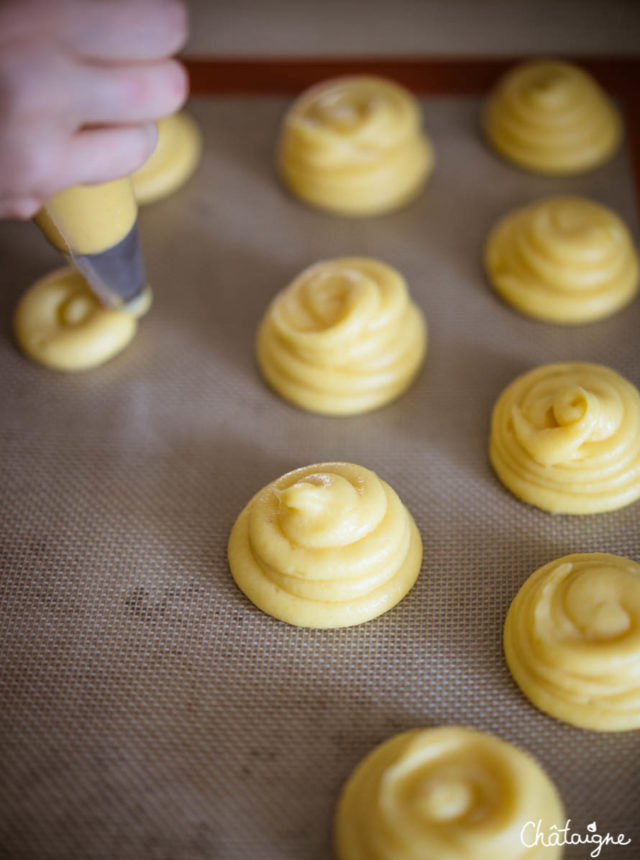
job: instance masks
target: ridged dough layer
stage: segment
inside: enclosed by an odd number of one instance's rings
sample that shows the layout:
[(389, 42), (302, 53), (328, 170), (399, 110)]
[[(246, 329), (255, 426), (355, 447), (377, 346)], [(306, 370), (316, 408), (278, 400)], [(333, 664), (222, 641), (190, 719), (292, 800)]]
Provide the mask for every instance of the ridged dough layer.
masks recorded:
[(558, 197), (542, 200), (508, 214), (499, 221), (488, 238), (485, 256), (485, 263), (489, 280), (500, 295), (521, 311), (539, 319), (557, 323), (574, 324), (590, 322), (612, 314), (632, 300), (638, 290), (639, 272), (638, 255), (628, 230), (620, 218), (608, 208), (583, 198)]
[(335, 628), (359, 624), (386, 612), (403, 598), (416, 581), (422, 561), (422, 542), (413, 519), (392, 488), (371, 471), (361, 466), (345, 463), (324, 463), (301, 468), (286, 474), (259, 491), (240, 514), (231, 532), (228, 549), (230, 568), (237, 585), (257, 607), (276, 618), (296, 626), (320, 628)]
[(561, 827), (566, 819), (560, 798), (551, 780), (531, 757), (514, 746), (491, 735), (463, 728), (437, 728), (410, 731), (392, 738), (376, 748), (357, 767), (342, 790), (336, 817), (335, 841), (338, 860), (509, 860), (553, 859), (560, 857), (562, 848), (527, 847), (533, 840), (534, 831), (526, 831), (528, 822), (540, 823), (546, 834), (553, 825)]
[(137, 202), (142, 205), (154, 202), (170, 195), (187, 182), (198, 166), (202, 151), (202, 135), (196, 122), (187, 112), (183, 111), (157, 121), (158, 137), (155, 150), (143, 165), (132, 175), (133, 187)]
[(517, 684), (535, 706), (556, 718), (580, 727), (601, 731), (622, 731), (640, 728), (640, 565), (622, 557), (599, 553), (585, 553), (565, 556), (541, 567), (528, 578), (511, 604), (504, 627), (504, 645), (506, 661)]
[(139, 312), (105, 309), (92, 292), (83, 277), (73, 269), (63, 269), (52, 272), (38, 281), (22, 296), (14, 314), (14, 333), (18, 344), (25, 354), (40, 364), (61, 371), (78, 371), (92, 368), (105, 362), (124, 349), (136, 334), (137, 318), (148, 310), (149, 300), (140, 305)]
[(431, 143), (421, 129), (420, 110), (415, 98), (406, 90), (392, 81), (381, 78), (364, 76), (331, 79), (309, 89), (292, 105), (283, 122), (277, 155), (278, 166), (283, 180), (293, 193), (310, 204), (343, 215), (359, 216), (374, 215), (397, 208), (419, 193), (433, 167), (434, 157)]
[(272, 301), (259, 327), (256, 346), (258, 363), (266, 380), (284, 398), (309, 411), (338, 415), (354, 414), (377, 408), (399, 396), (412, 382), (422, 363), (426, 348), (426, 324), (420, 311), (410, 299), (405, 281), (397, 271), (376, 260), (353, 257), (321, 262), (307, 269)]
[(635, 387), (616, 372), (604, 366), (582, 362), (543, 365), (517, 378), (502, 393), (493, 409), (490, 444), (490, 460), (500, 480), (520, 499), (545, 510), (558, 513), (586, 514), (618, 509), (640, 498), (640, 395)]
[(574, 174), (591, 169), (607, 160), (621, 144), (622, 126), (618, 111), (590, 74), (574, 65), (553, 60), (536, 60), (516, 66), (500, 80), (490, 95), (484, 113), (484, 126), (487, 137), (500, 154), (524, 168), (547, 174)]

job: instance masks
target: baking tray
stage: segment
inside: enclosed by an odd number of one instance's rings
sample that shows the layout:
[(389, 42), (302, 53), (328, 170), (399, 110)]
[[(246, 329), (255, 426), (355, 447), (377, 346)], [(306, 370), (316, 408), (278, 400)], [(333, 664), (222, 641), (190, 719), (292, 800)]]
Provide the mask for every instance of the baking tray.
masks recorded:
[[(507, 61), (201, 62), (190, 63), (196, 95), (189, 106), (205, 133), (205, 155), (196, 177), (176, 195), (141, 212), (141, 234), (156, 303), (130, 348), (105, 366), (85, 374), (63, 376), (27, 362), (11, 342), (10, 318), (18, 297), (33, 280), (60, 262), (32, 225), (4, 224), (0, 230), (1, 398), (1, 562), (0, 855), (15, 858), (52, 858), (325, 860), (330, 857), (332, 819), (338, 792), (353, 767), (374, 745), (407, 728), (456, 723), (491, 731), (535, 754), (559, 787), (575, 831), (596, 819), (599, 831), (630, 835), (632, 845), (602, 850), (613, 860), (640, 856), (640, 733), (598, 734), (563, 725), (532, 708), (512, 682), (501, 656), (501, 630), (510, 601), (532, 570), (563, 553), (600, 550), (640, 560), (640, 505), (592, 517), (552, 516), (520, 503), (497, 482), (487, 460), (490, 409), (505, 385), (523, 370), (554, 360), (585, 359), (610, 365), (640, 386), (640, 300), (606, 322), (566, 329), (523, 318), (497, 299), (483, 279), (480, 253), (489, 228), (507, 210), (548, 194), (581, 193), (615, 208), (639, 237), (631, 160), (638, 157), (637, 91), (640, 65), (633, 61), (592, 61), (589, 67), (626, 105), (629, 134), (625, 149), (607, 165), (580, 178), (554, 179), (524, 173), (493, 156), (479, 135), (480, 95), (506, 66)], [(369, 465), (392, 484), (413, 514), (424, 539), (424, 564), (417, 585), (391, 613), (357, 628), (325, 632), (292, 628), (258, 612), (235, 587), (226, 563), (226, 543), (234, 518), (255, 491), (290, 468), (336, 458)], [(310, 262), (345, 254), (375, 255), (401, 270), (429, 322), (429, 349), (424, 370), (405, 396), (382, 410), (355, 418), (328, 418), (297, 411), (262, 385), (253, 361), (254, 330), (270, 298)], [(389, 75), (422, 93), (425, 125), (436, 147), (437, 167), (423, 196), (396, 214), (369, 220), (344, 220), (306, 208), (288, 196), (275, 177), (273, 153), (279, 124), (293, 92), (322, 77), (359, 70)], [(566, 850), (565, 858), (587, 858), (585, 847)]]

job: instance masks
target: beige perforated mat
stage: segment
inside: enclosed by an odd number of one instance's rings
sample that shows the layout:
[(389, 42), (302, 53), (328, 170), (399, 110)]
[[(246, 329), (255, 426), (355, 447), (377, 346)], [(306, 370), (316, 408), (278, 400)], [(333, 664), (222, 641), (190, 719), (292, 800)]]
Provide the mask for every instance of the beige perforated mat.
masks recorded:
[[(576, 831), (595, 820), (599, 831), (632, 836), (631, 846), (602, 849), (602, 858), (640, 858), (640, 732), (603, 735), (566, 726), (536, 711), (519, 693), (502, 662), (500, 630), (511, 598), (534, 568), (568, 552), (601, 550), (640, 560), (640, 505), (593, 517), (550, 516), (518, 502), (495, 480), (487, 460), (488, 422), (494, 400), (514, 375), (541, 363), (574, 358), (606, 363), (640, 385), (640, 300), (611, 320), (573, 330), (529, 321), (502, 304), (485, 285), (479, 261), (484, 237), (499, 214), (540, 196), (565, 192), (585, 194), (613, 207), (638, 231), (627, 154), (583, 178), (549, 179), (525, 174), (493, 157), (478, 136), (478, 102), (460, 99), (424, 102), (426, 122), (439, 158), (426, 194), (402, 212), (369, 221), (346, 221), (306, 209), (283, 193), (274, 174), (272, 153), (284, 99), (210, 100), (192, 104), (206, 137), (205, 162), (185, 190), (141, 213), (141, 231), (156, 304), (130, 348), (102, 369), (74, 376), (55, 374), (26, 361), (11, 343), (10, 317), (20, 292), (59, 261), (32, 225), (3, 225), (0, 232), (2, 514), (0, 760), (0, 856), (14, 858), (153, 860), (320, 860), (329, 859), (332, 817), (338, 790), (351, 769), (375, 744), (408, 727), (461, 723), (494, 732), (534, 753), (557, 783)], [(386, 616), (351, 630), (313, 631), (291, 628), (258, 612), (235, 587), (226, 564), (226, 541), (235, 516), (255, 491), (290, 468), (336, 458), (371, 466), (396, 489), (416, 518), (426, 546), (422, 573), (412, 593)], [(269, 298), (311, 261), (346, 254), (374, 255), (402, 270), (430, 325), (426, 367), (410, 391), (393, 405), (363, 417), (339, 419), (308, 415), (282, 402), (260, 382), (251, 349), (256, 325)], [(585, 847), (566, 851), (567, 858), (587, 858)]]

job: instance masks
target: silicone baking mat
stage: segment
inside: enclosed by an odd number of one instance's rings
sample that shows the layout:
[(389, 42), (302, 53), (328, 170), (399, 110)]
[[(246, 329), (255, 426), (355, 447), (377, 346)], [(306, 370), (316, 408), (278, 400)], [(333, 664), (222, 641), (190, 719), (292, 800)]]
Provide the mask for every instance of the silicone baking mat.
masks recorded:
[[(541, 564), (569, 552), (605, 550), (640, 561), (640, 503), (610, 514), (587, 517), (551, 516), (520, 503), (498, 484), (487, 461), (489, 413), (502, 388), (519, 373), (540, 363), (584, 358), (610, 365), (640, 386), (640, 300), (608, 321), (577, 328), (555, 327), (521, 317), (493, 296), (482, 275), (481, 248), (490, 225), (506, 210), (547, 194), (580, 193), (614, 207), (639, 237), (628, 145), (611, 163), (581, 178), (554, 179), (525, 174), (495, 157), (479, 137), (479, 98), (440, 81), (441, 96), (423, 98), (424, 120), (437, 152), (437, 166), (425, 194), (401, 212), (371, 220), (342, 220), (306, 208), (285, 194), (275, 177), (272, 151), (289, 93), (312, 79), (349, 68), (344, 63), (320, 72), (300, 63), (278, 83), (258, 63), (243, 84), (248, 95), (196, 96), (189, 107), (203, 129), (206, 147), (199, 173), (181, 192), (141, 212), (141, 231), (156, 304), (129, 349), (101, 369), (78, 375), (55, 374), (26, 361), (11, 343), (10, 316), (21, 291), (60, 261), (32, 225), (3, 225), (0, 232), (2, 514), (0, 760), (0, 856), (15, 858), (154, 860), (324, 860), (330, 857), (332, 817), (339, 789), (352, 768), (375, 744), (407, 728), (454, 723), (491, 731), (533, 753), (560, 788), (574, 831), (595, 820), (600, 833), (626, 833), (632, 845), (602, 849), (610, 860), (640, 857), (640, 733), (600, 734), (565, 726), (530, 707), (509, 677), (501, 653), (502, 625), (509, 603), (526, 577)], [(290, 468), (336, 458), (372, 467), (395, 488), (415, 516), (426, 547), (422, 572), (414, 589), (393, 611), (360, 627), (335, 631), (297, 630), (261, 614), (237, 591), (226, 565), (226, 541), (235, 516), (255, 491)], [(260, 382), (253, 360), (253, 332), (269, 299), (304, 267), (318, 259), (349, 254), (378, 256), (403, 272), (430, 325), (425, 370), (399, 401), (370, 415), (344, 419), (313, 416), (285, 404)], [(195, 64), (195, 88), (241, 88), (243, 76), (219, 74), (220, 65)], [(490, 81), (486, 78), (463, 76), (475, 92)], [(567, 859), (588, 857), (584, 847), (565, 850)], [(437, 88), (428, 74), (421, 89)]]

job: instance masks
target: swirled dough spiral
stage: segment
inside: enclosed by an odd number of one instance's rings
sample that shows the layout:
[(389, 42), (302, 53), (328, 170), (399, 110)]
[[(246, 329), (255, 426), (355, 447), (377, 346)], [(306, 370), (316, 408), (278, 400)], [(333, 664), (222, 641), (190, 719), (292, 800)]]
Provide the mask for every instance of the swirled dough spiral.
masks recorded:
[(50, 368), (63, 371), (80, 371), (100, 365), (124, 349), (136, 334), (137, 320), (149, 307), (148, 299), (134, 311), (110, 310), (103, 307), (89, 288), (83, 277), (72, 268), (52, 272), (35, 283), (21, 298), (14, 315), (14, 333), (19, 346), (33, 360)]
[(422, 561), (422, 543), (414, 520), (393, 489), (367, 468), (347, 463), (324, 463), (301, 468), (286, 474), (258, 492), (241, 513), (232, 529), (228, 549), (230, 568), (237, 585), (257, 607), (276, 618), (298, 627), (333, 628), (359, 624), (386, 612), (403, 598), (416, 581)]
[(614, 212), (603, 206), (582, 198), (558, 197), (543, 200), (508, 214), (498, 222), (488, 238), (485, 260), (489, 280), (498, 293), (522, 312), (543, 320), (567, 324), (585, 323), (610, 315), (632, 300), (638, 290), (639, 272), (638, 255), (626, 226)]
[(167, 197), (188, 181), (198, 166), (202, 151), (202, 138), (200, 130), (194, 119), (187, 112), (183, 111), (157, 121), (158, 137), (155, 150), (143, 165), (131, 176), (137, 202), (142, 205)]
[(259, 327), (256, 346), (258, 362), (264, 377), (279, 394), (296, 405), (314, 412), (338, 415), (354, 414), (380, 407), (397, 397), (410, 385), (422, 364), (426, 347), (426, 324), (420, 311), (410, 299), (404, 279), (397, 271), (376, 260), (365, 258), (343, 258), (319, 263), (307, 269), (272, 301)]
[(363, 216), (379, 214), (399, 207), (419, 192), (432, 170), (434, 159), (431, 143), (422, 131), (419, 105), (408, 91), (390, 80), (367, 76), (330, 79), (309, 89), (292, 105), (283, 122), (277, 157), (280, 173), (289, 189), (307, 203), (342, 215)]
[(504, 627), (504, 649), (507, 663), (516, 683), (535, 706), (556, 718), (580, 727), (603, 731), (622, 731), (640, 728), (640, 565), (620, 556), (598, 553), (585, 553), (565, 556), (541, 567), (528, 578), (511, 604)]
[(522, 167), (545, 174), (574, 174), (591, 169), (606, 161), (621, 144), (622, 126), (617, 109), (593, 78), (585, 71), (569, 63), (552, 60), (536, 60), (516, 66), (500, 80), (489, 97), (484, 114), (484, 126), (487, 137), (500, 154)]
[(543, 857), (547, 860), (560, 857), (562, 848), (526, 847), (534, 841), (527, 832), (528, 822), (540, 822), (545, 833), (554, 825), (561, 828), (565, 820), (562, 802), (551, 780), (531, 757), (516, 747), (491, 735), (465, 728), (445, 727), (410, 731), (396, 736), (374, 749), (357, 767), (342, 790), (336, 817), (335, 840), (338, 860), (505, 860), (532, 860)]
[(520, 499), (545, 510), (558, 513), (586, 514), (618, 509), (640, 498), (640, 395), (635, 387), (616, 372), (604, 366), (582, 362), (542, 365), (517, 378), (502, 393), (493, 409), (490, 444), (491, 462), (500, 480)]

